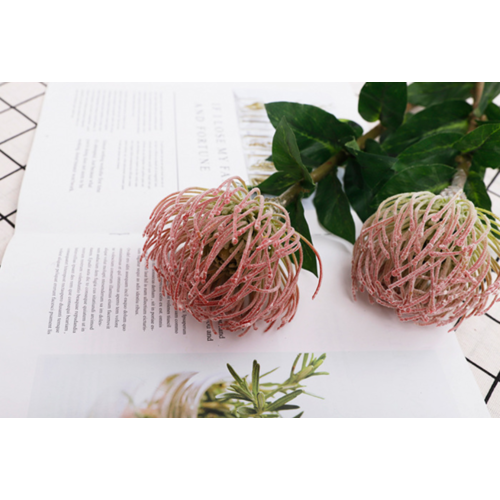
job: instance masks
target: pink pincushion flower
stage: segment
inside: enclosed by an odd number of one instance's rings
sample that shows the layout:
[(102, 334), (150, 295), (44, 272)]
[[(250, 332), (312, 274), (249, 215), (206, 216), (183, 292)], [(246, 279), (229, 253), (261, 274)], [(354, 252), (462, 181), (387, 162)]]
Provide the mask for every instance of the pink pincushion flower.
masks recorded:
[(428, 192), (398, 194), (381, 203), (376, 213), (366, 221), (354, 247), (352, 270), (353, 293), (367, 291), (371, 301), (396, 310), (401, 321), (413, 321), (421, 325), (443, 325), (458, 321), (457, 327), (467, 317), (484, 314), (499, 298), (500, 282), (500, 267), (496, 259), (500, 254), (500, 242), (497, 237), (500, 220), (490, 213), (476, 208), (472, 202), (460, 198), (461, 192), (453, 196), (437, 196)]
[(297, 282), (303, 259), (300, 240), (305, 241), (314, 249), (291, 225), (288, 213), (281, 205), (262, 196), (257, 188), (248, 191), (243, 180), (234, 176), (215, 189), (190, 188), (171, 195), (160, 202), (154, 210), (144, 234), (146, 238), (142, 258), (152, 260), (162, 287), (162, 293), (170, 296), (176, 310), (187, 310), (199, 321), (219, 322), (221, 328), (231, 331), (247, 330), (262, 320), (269, 324), (267, 331), (280, 319), (280, 327), (292, 320), (296, 312), (299, 296)]

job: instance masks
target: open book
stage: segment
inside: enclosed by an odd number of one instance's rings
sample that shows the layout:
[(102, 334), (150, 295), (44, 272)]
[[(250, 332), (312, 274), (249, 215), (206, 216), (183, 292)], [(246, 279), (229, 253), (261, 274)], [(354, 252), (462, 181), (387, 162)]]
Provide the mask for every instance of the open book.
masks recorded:
[[(369, 304), (365, 296), (353, 302), (350, 282), (351, 246), (321, 229), (312, 209), (306, 211), (315, 247), (323, 258), (324, 283), (315, 301), (310, 300), (317, 285), (315, 276), (302, 270), (299, 284), (301, 297), (296, 318), (281, 329), (264, 333), (264, 327), (241, 336), (197, 322), (188, 313), (175, 310), (168, 297), (163, 297), (154, 271), (139, 260), (144, 242), (142, 234), (154, 206), (168, 194), (190, 186), (215, 187), (233, 174), (249, 179), (249, 140), (244, 131), (247, 110), (254, 101), (288, 100), (327, 105), (340, 118), (356, 116), (356, 97), (348, 84), (308, 86), (137, 84), (49, 84), (21, 195), (16, 231), (0, 271), (0, 416), (76, 417), (167, 416), (249, 416), (253, 410), (244, 398), (232, 402), (223, 396), (239, 381), (251, 387), (255, 359), (260, 370), (262, 391), (276, 391), (269, 399), (270, 408), (281, 416), (325, 417), (430, 416), (489, 416), (455, 337), (447, 328), (422, 327), (400, 323), (393, 311)], [(262, 112), (255, 120), (262, 129), (262, 152), (271, 126)], [(297, 374), (316, 363), (316, 376), (300, 378)], [(303, 391), (290, 400), (271, 405), (292, 390)]]

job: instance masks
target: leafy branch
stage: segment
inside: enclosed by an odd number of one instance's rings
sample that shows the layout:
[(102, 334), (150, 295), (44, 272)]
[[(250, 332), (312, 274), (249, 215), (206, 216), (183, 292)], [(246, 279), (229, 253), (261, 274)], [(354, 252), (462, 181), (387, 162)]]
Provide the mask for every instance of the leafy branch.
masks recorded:
[[(364, 135), (361, 127), (352, 121), (340, 119), (315, 106), (286, 102), (266, 103), (268, 116), (276, 131), (273, 141), (272, 156), (277, 172), (260, 184), (262, 192), (272, 195), (288, 209), (293, 227), (310, 240), (310, 234), (300, 200), (314, 194), (314, 204), (319, 222), (330, 232), (352, 243), (356, 240), (351, 207), (364, 222), (387, 197), (406, 192), (425, 191), (440, 193), (452, 183), (458, 169), (467, 170), (464, 189), (468, 198), (480, 208), (491, 210), (491, 202), (483, 180), (486, 168), (500, 168), (500, 108), (491, 101), (500, 93), (500, 83), (414, 83), (408, 86), (402, 82), (370, 83), (364, 85), (359, 98), (358, 111), (365, 120), (379, 123)], [(316, 258), (303, 244), (304, 268), (316, 274)], [(336, 173), (341, 167), (345, 169), (342, 183)], [(473, 97), (472, 106), (466, 100)]]

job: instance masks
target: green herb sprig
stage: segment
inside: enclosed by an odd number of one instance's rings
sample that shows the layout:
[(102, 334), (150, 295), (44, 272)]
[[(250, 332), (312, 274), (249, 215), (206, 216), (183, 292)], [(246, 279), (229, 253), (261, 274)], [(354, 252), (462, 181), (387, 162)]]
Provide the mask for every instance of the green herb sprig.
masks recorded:
[[(278, 368), (260, 375), (260, 364), (254, 359), (251, 376), (240, 377), (231, 365), (226, 364), (233, 380), (227, 388), (221, 387), (217, 388), (218, 394), (207, 392), (200, 406), (199, 416), (220, 416), (232, 418), (277, 418), (282, 416), (280, 412), (301, 409), (297, 404), (289, 404), (302, 394), (324, 399), (305, 390), (304, 381), (310, 377), (329, 374), (318, 370), (326, 358), (326, 353), (316, 358), (314, 354), (302, 353), (295, 358), (288, 378), (283, 383), (269, 382), (262, 382), (263, 378), (275, 372)], [(300, 418), (304, 412), (299, 412), (294, 418)]]

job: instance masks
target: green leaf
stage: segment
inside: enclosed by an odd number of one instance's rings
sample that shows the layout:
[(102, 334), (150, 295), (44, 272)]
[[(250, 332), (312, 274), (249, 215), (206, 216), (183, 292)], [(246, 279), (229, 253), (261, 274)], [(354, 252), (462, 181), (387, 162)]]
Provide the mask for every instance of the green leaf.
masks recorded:
[(392, 171), (397, 160), (394, 158), (387, 156), (378, 155), (362, 152), (358, 152), (351, 150), (354, 154), (356, 160), (362, 168), (363, 179), (367, 187), (375, 193), (381, 185), (387, 181), (388, 177), (392, 175)]
[[(300, 148), (300, 153), (301, 159), (303, 163), (307, 168), (310, 171), (315, 168), (316, 168), (328, 160), (332, 155), (331, 151), (320, 143), (313, 141), (309, 141), (310, 143), (308, 146)], [(301, 135), (296, 133), (296, 137)]]
[(303, 411), (301, 412), (292, 418), (301, 418), (304, 412)]
[(351, 157), (347, 163), (344, 178), (344, 183), (345, 191), (352, 206), (362, 221), (365, 221), (372, 213), (371, 206), (374, 196), (385, 182), (394, 174), (393, 168), (397, 160), (391, 157), (359, 152), (355, 157)]
[(275, 411), (293, 410), (299, 409), (301, 407), (297, 405), (282, 405), (282, 406), (276, 409)]
[(266, 109), (269, 119), (276, 129), (284, 116), (294, 131), (325, 146), (333, 154), (337, 152), (343, 145), (348, 140), (356, 135), (355, 131), (346, 123), (341, 122), (333, 115), (317, 107), (309, 105), (287, 102), (276, 102), (266, 104)]
[(304, 353), (303, 356), (302, 365), (302, 369), (304, 369), (306, 367), (309, 355), (308, 353)]
[[(297, 199), (286, 207), (289, 214), (292, 227), (312, 244), (312, 240), (308, 224), (304, 214), (304, 211), (302, 203), (300, 199)], [(306, 243), (301, 240), (301, 244), (303, 256), (303, 261), (302, 268), (311, 272), (318, 278), (317, 261), (316, 256), (313, 250)], [(296, 258), (299, 259), (299, 253), (296, 251)]]
[[(295, 134), (302, 162), (307, 168), (309, 172), (321, 165), (332, 157), (332, 153), (331, 149), (326, 147), (322, 144), (306, 137), (296, 131)], [(359, 125), (354, 122), (347, 120), (341, 120), (339, 121), (344, 122), (351, 126), (356, 137), (362, 135), (363, 130)], [(267, 158), (268, 161), (273, 161), (272, 155)]]
[(295, 134), (284, 116), (280, 122), (273, 137), (272, 152), (272, 156), (275, 167), (278, 171), (257, 186), (262, 193), (269, 194), (278, 195), (297, 182), (301, 182), (305, 188), (313, 190), (315, 186), (308, 170), (302, 161), (295, 136)]
[(339, 119), (342, 123), (346, 123), (351, 127), (355, 134), (355, 137), (358, 138), (363, 134), (363, 129), (360, 125), (353, 121), (348, 119)]
[(484, 167), (476, 162), (475, 161), (473, 156), (472, 155), (471, 162), (471, 168), (470, 166), (469, 172), (474, 172), (480, 176), (480, 178), (484, 180), (485, 175), (486, 171), (486, 167)]
[(483, 180), (479, 174), (474, 171), (470, 171), (468, 175), (466, 183), (464, 187), (464, 191), (468, 199), (473, 202), (476, 207), (491, 211), (491, 200), (487, 192), (486, 186)]
[(319, 367), (324, 361), (327, 358), (326, 353), (322, 353), (315, 361), (314, 359), (314, 364), (315, 368)]
[(227, 363), (227, 367), (229, 371), (233, 377), (236, 382), (241, 386), (243, 385), (243, 381), (229, 363), (228, 365)]
[(459, 141), (455, 145), (458, 150), (462, 153), (468, 153), (475, 150), (479, 148), (487, 142), (490, 137), (500, 130), (500, 124), (488, 124), (479, 127), (467, 134)]
[(350, 157), (347, 162), (344, 175), (344, 188), (349, 201), (352, 207), (363, 222), (369, 217), (369, 212), (368, 208), (374, 195), (372, 191), (367, 188), (363, 179), (362, 171), (361, 167), (354, 157)]
[(257, 395), (257, 403), (258, 411), (261, 412), (263, 411), (265, 407), (266, 401), (264, 394), (261, 392), (260, 391)]
[(382, 125), (391, 130), (398, 128), (403, 122), (407, 104), (407, 86), (405, 82), (366, 82), (362, 89), (359, 98), (358, 110), (361, 116), (366, 120), (370, 122), (376, 121), (380, 119)]
[(259, 380), (260, 366), (255, 359), (253, 363), (252, 376), (252, 393), (256, 399), (259, 391)]
[(361, 152), (361, 150), (357, 141), (353, 139), (353, 140), (348, 141), (344, 146), (345, 148), (350, 154), (357, 155), (360, 150)]
[(483, 168), (493, 168), (500, 169), (500, 130), (494, 134), (478, 149), (474, 153), (474, 161), (479, 166)]
[(500, 82), (485, 82), (484, 89), (479, 102), (478, 106), (475, 111), (474, 114), (479, 117), (484, 114), (485, 110), (487, 109), (489, 105), (496, 96), (500, 94)]
[(476, 124), (478, 128), (479, 127), (486, 125), (491, 125), (500, 124), (500, 120), (476, 120)]
[(230, 389), (244, 397), (248, 398), (251, 402), (253, 396), (249, 390), (246, 386), (245, 381), (242, 381), (242, 385), (238, 385), (234, 384), (230, 385)]
[(245, 401), (249, 402), (253, 401), (251, 399), (238, 393), (234, 392), (226, 392), (228, 393), (223, 393), (216, 396), (216, 400), (219, 401), (223, 402), (232, 399)]
[(270, 404), (267, 406), (266, 411), (277, 411), (277, 407), (278, 408), (294, 399), (303, 393), (303, 391), (301, 390), (296, 390), (292, 392), (281, 397), (274, 402)]
[(373, 214), (381, 202), (390, 197), (397, 194), (410, 192), (427, 191), (437, 194), (449, 185), (452, 178), (456, 171), (456, 169), (447, 165), (438, 164), (432, 165), (425, 165), (409, 167), (404, 170), (395, 173), (395, 175), (388, 180), (376, 195), (371, 206)]
[(444, 102), (445, 101), (457, 99), (464, 100), (472, 96), (472, 90), (474, 86), (473, 82), (464, 83), (420, 82), (415, 82), (408, 86), (408, 101), (414, 105), (418, 105), (426, 107)]
[(461, 134), (453, 133), (441, 133), (426, 138), (409, 147), (398, 156), (397, 161), (394, 166), (394, 170), (399, 171), (411, 166), (426, 164), (433, 164), (437, 163), (444, 164), (451, 164), (459, 151), (456, 147), (455, 143), (463, 137)]
[(293, 376), (295, 368), (296, 368), (297, 363), (300, 358), (302, 354), (303, 353), (299, 353), (295, 359), (292, 365), (291, 371), (290, 373), (290, 377)]
[(371, 139), (367, 139), (365, 143), (364, 152), (372, 154), (384, 155), (385, 157), (386, 153), (383, 150), (381, 145), (378, 141)]
[(285, 172), (275, 172), (258, 185), (257, 188), (260, 189), (261, 193), (266, 194), (277, 196), (280, 195), (297, 182), (293, 174), (289, 174)]
[(428, 136), (443, 132), (465, 132), (468, 125), (467, 119), (472, 109), (470, 105), (463, 101), (454, 100), (456, 101), (448, 101), (441, 104), (434, 105), (412, 116), (398, 129), (387, 138), (383, 144), (383, 149), (386, 153), (396, 156), (415, 143)]
[(237, 413), (243, 416), (255, 415), (257, 412), (255, 409), (247, 407), (240, 407), (236, 410), (237, 412)]
[[(473, 152), (473, 161), (477, 167), (488, 168), (500, 168), (500, 130), (498, 130), (491, 134), (480, 146), (480, 147)], [(470, 135), (474, 132), (479, 131), (484, 128), (496, 126), (497, 125), (491, 125), (489, 126), (485, 125), (480, 127), (479, 127), (468, 135)]]
[(277, 367), (267, 372), (260, 376), (260, 380), (261, 379), (265, 377), (270, 374), (279, 369), (279, 367)]
[(319, 221), (328, 231), (354, 244), (355, 240), (355, 227), (350, 208), (348, 199), (336, 174), (336, 168), (320, 181), (318, 182), (316, 194), (313, 201), (315, 206)]
[(485, 113), (489, 121), (490, 120), (496, 120), (500, 121), (500, 107), (495, 104), (495, 103), (491, 102), (487, 107), (485, 110)]

